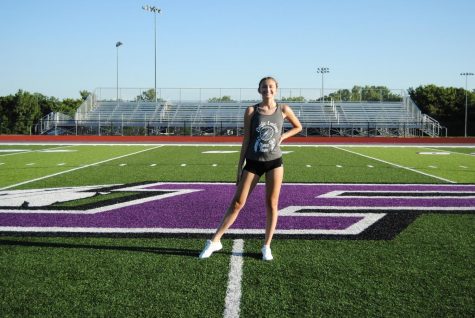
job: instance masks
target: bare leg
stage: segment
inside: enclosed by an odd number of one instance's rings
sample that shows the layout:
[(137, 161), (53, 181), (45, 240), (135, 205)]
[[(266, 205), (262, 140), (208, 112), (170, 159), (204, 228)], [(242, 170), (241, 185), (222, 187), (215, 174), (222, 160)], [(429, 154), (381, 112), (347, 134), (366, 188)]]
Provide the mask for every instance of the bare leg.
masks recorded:
[(278, 214), (278, 206), (280, 191), (283, 179), (284, 167), (279, 167), (266, 173), (266, 225), (265, 238), (264, 245), (270, 245), (277, 224)]
[(221, 223), (217, 229), (212, 239), (213, 242), (218, 242), (224, 234), (229, 227), (233, 224), (242, 208), (244, 207), (247, 198), (254, 188), (259, 180), (259, 176), (244, 170), (234, 196), (231, 203), (222, 219)]

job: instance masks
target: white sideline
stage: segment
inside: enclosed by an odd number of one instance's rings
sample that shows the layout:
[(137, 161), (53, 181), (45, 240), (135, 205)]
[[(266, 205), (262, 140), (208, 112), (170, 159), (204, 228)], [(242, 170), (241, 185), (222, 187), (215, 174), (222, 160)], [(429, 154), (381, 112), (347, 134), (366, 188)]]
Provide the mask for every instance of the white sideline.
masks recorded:
[(404, 169), (420, 174), (441, 180), (445, 182), (452, 183), (457, 183), (457, 182), (440, 177), (419, 171), (415, 169), (407, 167), (397, 164), (393, 163), (380, 159), (366, 155), (346, 149), (335, 146), (333, 146), (334, 148), (354, 154), (367, 158), (381, 162), (400, 168)]
[(244, 240), (240, 239), (233, 240), (232, 254), (230, 262), (230, 269), (228, 279), (228, 284), (226, 293), (225, 304), (225, 308), (223, 316), (226, 318), (235, 318), (239, 317), (240, 311), (241, 289), (242, 274), (243, 260), (244, 244)]
[(126, 157), (133, 155), (151, 150), (158, 148), (163, 147), (163, 145), (160, 145), (155, 147), (142, 150), (124, 155), (108, 159), (90, 164), (74, 168), (56, 173), (33, 179), (25, 181), (15, 184), (0, 188), (0, 190), (5, 190), (33, 182), (45, 179), (59, 175), (67, 173), (78, 170), (92, 166), (98, 165), (107, 162)]

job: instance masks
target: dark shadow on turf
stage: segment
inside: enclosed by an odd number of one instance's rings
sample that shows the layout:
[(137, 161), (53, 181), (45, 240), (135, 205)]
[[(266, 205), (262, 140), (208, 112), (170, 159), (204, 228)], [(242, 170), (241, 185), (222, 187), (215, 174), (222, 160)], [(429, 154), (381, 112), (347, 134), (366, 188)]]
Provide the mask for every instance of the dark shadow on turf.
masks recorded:
[(255, 259), (260, 260), (262, 260), (262, 255), (261, 253), (257, 253), (249, 252), (251, 253), (245, 252), (243, 256), (246, 257)]
[(40, 242), (23, 241), (7, 240), (0, 240), (0, 245), (7, 246), (39, 247), (53, 248), (74, 249), (85, 249), (100, 250), (123, 251), (129, 252), (150, 253), (166, 255), (173, 255), (190, 257), (197, 258), (199, 251), (195, 250), (174, 248), (152, 247), (120, 246), (76, 244), (64, 243)]

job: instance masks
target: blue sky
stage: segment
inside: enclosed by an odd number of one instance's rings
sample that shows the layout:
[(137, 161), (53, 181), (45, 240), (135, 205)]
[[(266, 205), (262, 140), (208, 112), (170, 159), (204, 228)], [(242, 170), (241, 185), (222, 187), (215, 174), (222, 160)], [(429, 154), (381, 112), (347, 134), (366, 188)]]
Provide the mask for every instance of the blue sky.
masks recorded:
[[(199, 87), (254, 88), (261, 77), (271, 75), (278, 79), (281, 87), (310, 88), (321, 86), (321, 77), (315, 72), (318, 66), (330, 67), (330, 73), (325, 76), (325, 88), (350, 88), (354, 85), (382, 85), (394, 89), (404, 89), (428, 84), (463, 87), (466, 81), (459, 74), (463, 72), (475, 72), (475, 0), (339, 0), (329, 1), (307, 0), (161, 0), (0, 0), (0, 96), (13, 94), (19, 89), (60, 98), (70, 97), (77, 98), (80, 90), (116, 86), (116, 41), (125, 43), (119, 49), (120, 87), (154, 87), (154, 69), (153, 15), (141, 9), (144, 4), (159, 6), (163, 13), (157, 17), (157, 87)], [(469, 88), (475, 86), (475, 78), (469, 79)]]

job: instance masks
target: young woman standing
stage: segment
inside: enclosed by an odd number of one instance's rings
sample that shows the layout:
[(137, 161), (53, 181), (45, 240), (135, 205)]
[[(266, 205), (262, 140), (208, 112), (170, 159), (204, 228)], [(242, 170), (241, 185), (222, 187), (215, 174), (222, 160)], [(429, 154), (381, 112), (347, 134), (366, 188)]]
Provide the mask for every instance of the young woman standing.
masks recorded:
[[(262, 250), (263, 260), (273, 260), (270, 246), (277, 222), (278, 216), (278, 204), (280, 191), (283, 179), (284, 170), (280, 145), (282, 141), (299, 133), (302, 129), (300, 122), (290, 107), (285, 104), (279, 104), (275, 100), (278, 88), (278, 82), (273, 77), (265, 77), (259, 82), (258, 91), (262, 97), (262, 102), (246, 109), (244, 117), (244, 135), (237, 172), (237, 189), (229, 207), (226, 212), (212, 239), (207, 241), (205, 247), (199, 256), (201, 259), (210, 257), (213, 252), (222, 249), (221, 238), (228, 228), (233, 224), (244, 205), (248, 197), (258, 182), (261, 176), (265, 174), (265, 180), (266, 194), (265, 198), (266, 208), (266, 224), (264, 244)], [(289, 130), (282, 134), (283, 123), (286, 119), (293, 127)]]

